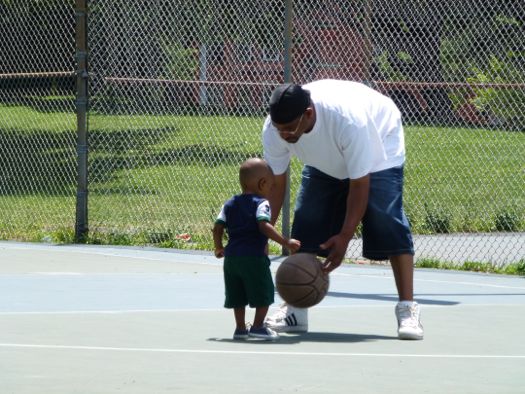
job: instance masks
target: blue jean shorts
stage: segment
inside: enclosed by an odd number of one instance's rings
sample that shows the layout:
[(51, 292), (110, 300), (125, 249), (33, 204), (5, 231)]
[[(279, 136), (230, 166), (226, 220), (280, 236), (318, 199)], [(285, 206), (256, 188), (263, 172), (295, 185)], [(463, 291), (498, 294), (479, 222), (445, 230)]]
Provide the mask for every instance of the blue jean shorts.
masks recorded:
[[(385, 260), (392, 256), (407, 254), (414, 254), (413, 241), (409, 223), (404, 211), (402, 198), (403, 188), (403, 165), (370, 174), (370, 182), (369, 199), (366, 211), (362, 221), (363, 257), (373, 260)], [(328, 251), (322, 250), (319, 245), (325, 242), (331, 237), (339, 233), (343, 224), (346, 212), (346, 204), (350, 181), (334, 178), (310, 166), (305, 166), (302, 173), (301, 184), (296, 200), (294, 218), (292, 228), (292, 237), (301, 241), (301, 252), (315, 253), (320, 256), (328, 256)]]

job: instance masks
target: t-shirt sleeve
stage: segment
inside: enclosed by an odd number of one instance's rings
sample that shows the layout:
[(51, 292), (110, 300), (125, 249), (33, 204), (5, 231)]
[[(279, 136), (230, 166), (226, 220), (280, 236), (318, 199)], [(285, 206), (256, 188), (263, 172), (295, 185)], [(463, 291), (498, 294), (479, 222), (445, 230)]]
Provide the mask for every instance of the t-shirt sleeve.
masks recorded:
[(225, 210), (225, 206), (223, 205), (220, 212), (215, 221), (215, 223), (222, 224), (226, 225), (226, 217)]
[(265, 122), (264, 127), (263, 125), (262, 139), (264, 154), (264, 158), (272, 169), (275, 175), (280, 175), (286, 172), (291, 158), (291, 154), (286, 145), (281, 139), (276, 128), (272, 125), (269, 116)]
[(256, 215), (257, 222), (258, 221), (265, 221), (270, 222), (271, 220), (271, 212), (270, 205), (268, 201), (269, 200), (264, 200), (262, 201), (261, 201), (257, 208)]

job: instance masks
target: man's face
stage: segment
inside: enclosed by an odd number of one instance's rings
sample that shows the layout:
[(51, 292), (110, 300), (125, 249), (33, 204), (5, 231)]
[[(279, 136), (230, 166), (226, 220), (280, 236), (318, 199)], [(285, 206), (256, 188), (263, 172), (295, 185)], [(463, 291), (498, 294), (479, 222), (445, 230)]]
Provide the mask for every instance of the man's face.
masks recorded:
[(286, 142), (291, 143), (296, 143), (300, 138), (305, 131), (304, 127), (305, 127), (303, 120), (304, 116), (304, 112), (298, 119), (299, 120), (295, 120), (289, 123), (283, 124), (273, 124), (276, 128), (281, 138), (283, 138)]

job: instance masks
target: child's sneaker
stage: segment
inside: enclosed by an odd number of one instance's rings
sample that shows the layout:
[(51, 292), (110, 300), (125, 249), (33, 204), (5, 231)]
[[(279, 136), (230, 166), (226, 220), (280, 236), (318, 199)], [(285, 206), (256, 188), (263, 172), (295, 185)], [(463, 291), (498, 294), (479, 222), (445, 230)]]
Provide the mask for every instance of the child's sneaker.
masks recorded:
[(249, 337), (261, 339), (266, 340), (275, 340), (279, 338), (279, 336), (276, 332), (269, 328), (264, 326), (260, 327), (256, 327), (258, 328), (252, 326), (249, 331)]
[(423, 339), (423, 327), (420, 321), (420, 308), (417, 302), (401, 301), (396, 306), (395, 310), (398, 323), (398, 339), (406, 339), (419, 340)]
[(244, 329), (245, 330), (240, 329), (236, 329), (234, 332), (233, 337), (234, 340), (244, 340), (248, 338), (248, 330)]
[(303, 333), (308, 331), (308, 309), (296, 308), (284, 303), (280, 306), (280, 309), (271, 316), (268, 316), (265, 321), (266, 326), (278, 332), (282, 332)]

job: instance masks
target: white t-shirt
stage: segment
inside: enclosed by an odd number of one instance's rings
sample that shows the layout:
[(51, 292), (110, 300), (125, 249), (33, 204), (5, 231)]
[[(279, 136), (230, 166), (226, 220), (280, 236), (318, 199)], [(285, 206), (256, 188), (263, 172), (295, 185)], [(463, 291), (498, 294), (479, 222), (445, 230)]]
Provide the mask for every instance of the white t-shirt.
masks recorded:
[(316, 113), (316, 124), (310, 132), (302, 135), (296, 143), (288, 143), (281, 137), (268, 116), (263, 127), (263, 139), (264, 157), (277, 175), (285, 172), (292, 156), (298, 157), (302, 162), (338, 179), (356, 179), (372, 173), (404, 164), (405, 156), (404, 136), (400, 112), (392, 100), (367, 86), (357, 82), (334, 80), (321, 80), (304, 85), (303, 88), (310, 91), (311, 97)]

